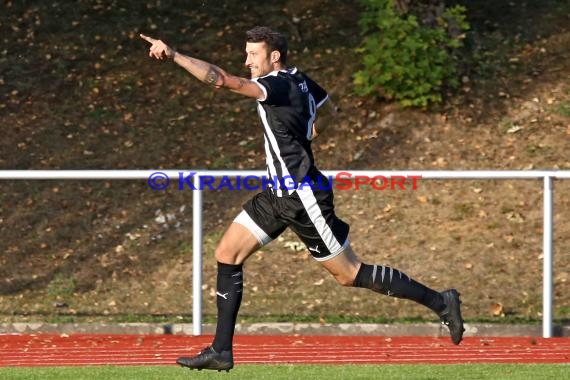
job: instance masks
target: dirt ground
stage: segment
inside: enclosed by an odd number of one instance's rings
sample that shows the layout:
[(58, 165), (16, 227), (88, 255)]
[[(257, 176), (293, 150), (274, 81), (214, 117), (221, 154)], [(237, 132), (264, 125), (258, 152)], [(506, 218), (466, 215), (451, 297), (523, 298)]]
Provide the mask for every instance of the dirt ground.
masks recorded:
[[(73, 4), (5, 1), (0, 7), (0, 114), (4, 133), (0, 141), (0, 169), (262, 169), (264, 162), (262, 140), (253, 103), (234, 94), (208, 89), (170, 63), (149, 60), (139, 31), (164, 39), (179, 49), (246, 76), (242, 53), (244, 31), (256, 24), (268, 23), (291, 35), (291, 61), (325, 86), (343, 110), (339, 120), (313, 143), (320, 169), (423, 170), (509, 170), (570, 169), (568, 154), (570, 131), (570, 54), (569, 5), (564, 1), (523, 2), (514, 6), (505, 1), (470, 1), (469, 14), (472, 29), (467, 39), (469, 52), (459, 93), (449, 96), (445, 104), (426, 110), (403, 109), (383, 101), (358, 98), (352, 90), (352, 75), (360, 66), (354, 50), (359, 45), (358, 8), (348, 2), (330, 0), (251, 2), (221, 6), (213, 1), (80, 1)], [(161, 192), (150, 190), (146, 181), (43, 181), (3, 181), (0, 199), (0, 319), (6, 321), (54, 318), (141, 320), (151, 315), (180, 320), (191, 314), (192, 232), (192, 193), (171, 188)], [(351, 244), (365, 262), (390, 265), (437, 289), (456, 287), (462, 292), (466, 320), (539, 321), (542, 310), (542, 183), (537, 180), (420, 180), (416, 190), (378, 191), (369, 188), (336, 192), (337, 214), (351, 224)], [(245, 273), (246, 287), (240, 317), (246, 319), (369, 320), (373, 321), (433, 319), (429, 312), (411, 303), (355, 289), (341, 288), (298, 244), (296, 237), (288, 232), (247, 261)], [(204, 314), (215, 314), (215, 244), (251, 191), (205, 191)], [(570, 216), (569, 181), (555, 181), (555, 319), (561, 322), (570, 318)]]

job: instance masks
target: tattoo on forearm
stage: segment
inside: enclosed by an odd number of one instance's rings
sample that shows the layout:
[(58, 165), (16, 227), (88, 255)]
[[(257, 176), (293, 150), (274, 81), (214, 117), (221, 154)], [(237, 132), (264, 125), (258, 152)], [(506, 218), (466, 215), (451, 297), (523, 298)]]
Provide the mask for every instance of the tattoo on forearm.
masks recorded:
[(204, 82), (211, 85), (217, 85), (218, 79), (220, 78), (220, 74), (219, 73), (214, 67), (210, 66), (208, 72), (205, 77)]
[(238, 85), (238, 89), (240, 89), (244, 87), (246, 83), (246, 80), (242, 78), (239, 78)]

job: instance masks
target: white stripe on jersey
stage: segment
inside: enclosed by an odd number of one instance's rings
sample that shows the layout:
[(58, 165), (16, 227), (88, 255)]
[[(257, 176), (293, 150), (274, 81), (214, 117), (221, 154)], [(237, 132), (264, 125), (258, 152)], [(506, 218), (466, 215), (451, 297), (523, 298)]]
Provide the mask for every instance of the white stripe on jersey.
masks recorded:
[[(290, 174), (283, 160), (276, 140), (269, 126), (266, 113), (262, 106), (258, 103), (258, 111), (264, 127), (267, 133), (264, 137), (264, 145), (266, 156), (266, 162), (268, 170), (268, 176), (270, 179), (281, 178), (288, 176), (290, 177)], [(271, 154), (270, 143), (273, 148), (273, 150), (278, 157), (282, 171), (281, 177), (279, 177), (279, 173), (277, 173), (277, 169), (274, 164), (273, 155)], [(267, 89), (257, 81), (259, 78), (252, 78), (253, 81), (261, 88), (264, 93), (264, 99), (258, 99), (258, 102), (266, 100), (267, 96)], [(279, 188), (279, 184), (275, 184), (276, 194), (278, 197), (282, 197), (282, 190)], [(262, 77), (272, 76), (276, 76), (280, 71), (273, 71)], [(291, 195), (295, 190), (289, 190)]]
[(304, 187), (297, 189), (297, 193), (300, 198), (309, 217), (330, 253), (328, 256), (320, 258), (314, 258), (318, 261), (325, 261), (333, 258), (343, 252), (349, 246), (349, 240), (347, 237), (346, 241), (341, 244), (334, 235), (330, 227), (327, 223), (318, 205), (317, 200), (314, 195), (312, 189)]
[[(311, 115), (312, 115), (308, 122), (307, 131), (307, 139), (312, 141), (313, 137), (313, 124), (315, 120), (316, 116), (317, 109), (321, 107), (329, 98), (328, 93), (327, 95), (322, 101), (317, 104), (316, 103), (312, 95), (309, 96), (309, 102), (315, 104), (315, 107), (313, 111), (311, 108)], [(312, 109), (312, 105), (311, 103), (311, 107)]]
[[(276, 176), (278, 178), (292, 178), (285, 163), (283, 159), (280, 151), (279, 146), (273, 133), (270, 127), (267, 119), (267, 115), (263, 107), (258, 103), (258, 109), (261, 120), (266, 132), (265, 136), (266, 142), (265, 148), (266, 150), (266, 160), (267, 164), (274, 176)], [(268, 144), (269, 144), (277, 156), (279, 162), (281, 167), (281, 176), (279, 176), (273, 163), (274, 162), (273, 157), (269, 148)], [(279, 189), (280, 184), (275, 184), (277, 191), (277, 196), (282, 197), (282, 191), (283, 190)], [(288, 191), (290, 195), (296, 190), (294, 189), (289, 189)], [(272, 176), (271, 176), (271, 178), (276, 178)]]
[[(271, 152), (268, 138), (264, 135), (264, 146), (266, 157), (267, 172), (268, 178), (269, 179), (277, 178), (277, 171), (274, 165)], [(274, 188), (279, 189), (279, 185)], [(278, 195), (281, 196), (281, 194)]]
[(328, 93), (327, 95), (322, 101), (317, 104), (317, 109), (321, 107), (329, 98)]
[(306, 136), (307, 140), (311, 141), (313, 137), (313, 126), (316, 116), (317, 108), (318, 108), (315, 101), (313, 96), (309, 93), (308, 97), (309, 103), (309, 107), (311, 116), (307, 122), (307, 134)]

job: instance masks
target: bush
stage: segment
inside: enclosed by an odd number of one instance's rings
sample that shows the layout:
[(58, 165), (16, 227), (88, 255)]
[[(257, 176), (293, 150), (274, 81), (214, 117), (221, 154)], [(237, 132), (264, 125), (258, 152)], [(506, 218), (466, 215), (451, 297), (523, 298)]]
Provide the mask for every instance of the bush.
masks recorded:
[(398, 13), (394, 6), (394, 0), (360, 0), (365, 8), (358, 22), (366, 36), (362, 47), (356, 50), (363, 55), (363, 69), (354, 74), (355, 91), (360, 95), (373, 95), (400, 102), (404, 106), (417, 106), (424, 107), (432, 103), (441, 103), (443, 91), (447, 88), (454, 88), (458, 87), (457, 72), (457, 60), (453, 52), (460, 47), (463, 34), (469, 27), (465, 19), (465, 7), (457, 6), (446, 9), (433, 26), (420, 25), (417, 16), (408, 11)]

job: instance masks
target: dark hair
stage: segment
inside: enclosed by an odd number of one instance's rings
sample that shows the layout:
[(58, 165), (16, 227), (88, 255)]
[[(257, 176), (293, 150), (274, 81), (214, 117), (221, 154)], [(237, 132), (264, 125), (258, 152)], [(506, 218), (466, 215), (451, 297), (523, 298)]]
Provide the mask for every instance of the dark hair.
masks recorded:
[(286, 64), (287, 56), (287, 49), (288, 51), (287, 41), (284, 35), (265, 26), (257, 26), (246, 32), (247, 38), (247, 42), (265, 42), (268, 46), (270, 51), (278, 51), (280, 54), (280, 61), (282, 64)]

